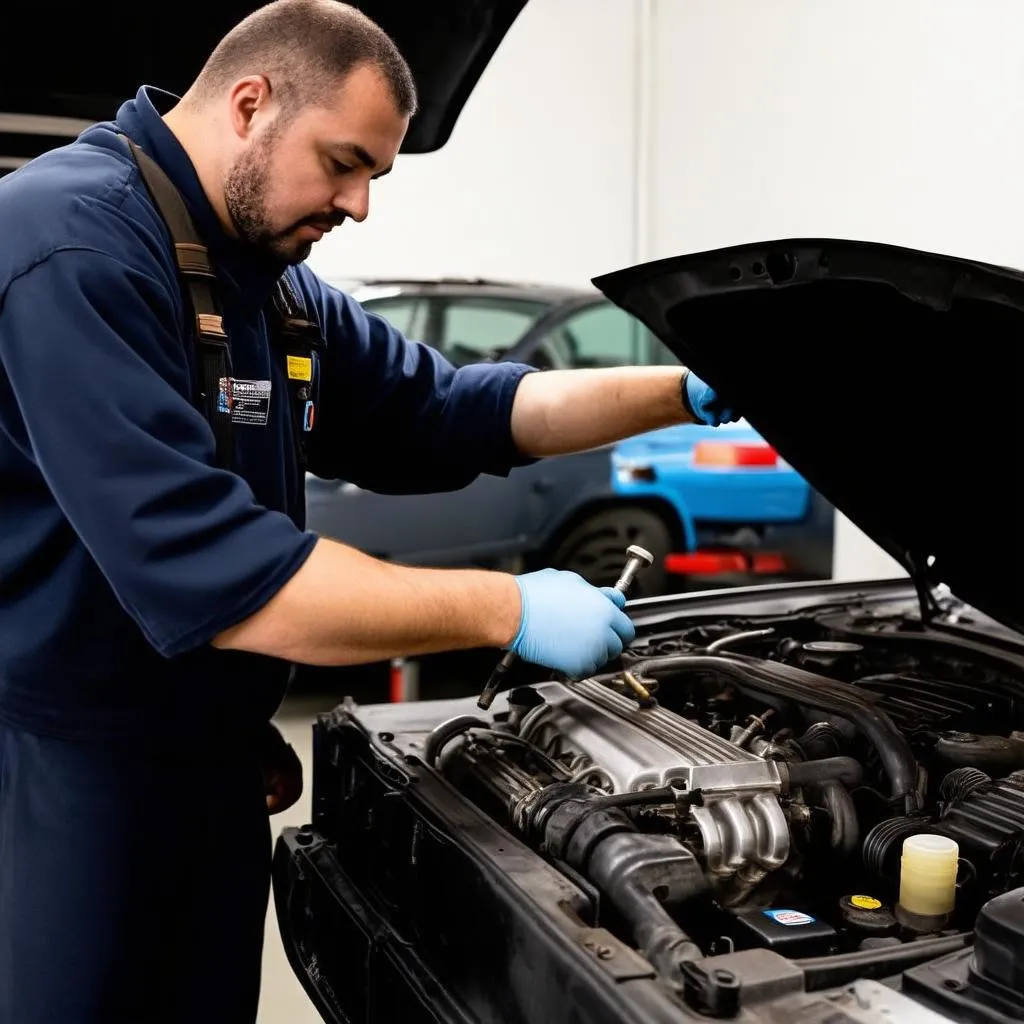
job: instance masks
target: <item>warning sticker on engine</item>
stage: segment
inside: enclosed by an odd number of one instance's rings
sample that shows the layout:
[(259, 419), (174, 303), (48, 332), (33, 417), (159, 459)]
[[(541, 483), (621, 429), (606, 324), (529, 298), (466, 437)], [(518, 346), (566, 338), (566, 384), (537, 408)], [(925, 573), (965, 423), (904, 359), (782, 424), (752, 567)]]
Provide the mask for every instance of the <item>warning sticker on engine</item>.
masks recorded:
[(790, 926), (796, 926), (814, 923), (815, 919), (811, 916), (802, 912), (790, 909), (763, 910), (764, 915), (774, 920), (781, 925)]
[(230, 378), (220, 378), (219, 408), (230, 410), (232, 423), (246, 425), (265, 426), (268, 424), (272, 384), (270, 380), (241, 380)]

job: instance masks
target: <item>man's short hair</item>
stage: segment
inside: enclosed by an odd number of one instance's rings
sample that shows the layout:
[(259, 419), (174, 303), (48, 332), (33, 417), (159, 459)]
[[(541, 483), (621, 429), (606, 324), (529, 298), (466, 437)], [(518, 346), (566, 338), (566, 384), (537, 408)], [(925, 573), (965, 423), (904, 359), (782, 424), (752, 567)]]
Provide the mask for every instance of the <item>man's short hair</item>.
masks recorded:
[(366, 64), (376, 69), (388, 84), (396, 107), (403, 117), (416, 113), (417, 95), (414, 80), (409, 67), (391, 37), (362, 12), (338, 0), (273, 0), (238, 23), (216, 46), (189, 91), (195, 100), (203, 104), (241, 78), (253, 74), (265, 74), (286, 117), (311, 104), (326, 104), (332, 90), (352, 71)]

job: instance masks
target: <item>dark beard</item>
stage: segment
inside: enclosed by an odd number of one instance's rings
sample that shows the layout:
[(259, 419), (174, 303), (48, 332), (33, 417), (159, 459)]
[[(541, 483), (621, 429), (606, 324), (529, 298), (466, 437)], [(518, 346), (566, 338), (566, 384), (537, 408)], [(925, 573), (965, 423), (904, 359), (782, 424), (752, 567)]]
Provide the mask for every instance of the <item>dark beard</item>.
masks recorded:
[(312, 242), (298, 242), (287, 237), (299, 225), (293, 225), (283, 233), (272, 230), (266, 204), (267, 181), (273, 134), (268, 133), (239, 158), (229, 171), (224, 183), (224, 194), (227, 211), (240, 238), (274, 260), (293, 265), (301, 263), (308, 258), (312, 247)]

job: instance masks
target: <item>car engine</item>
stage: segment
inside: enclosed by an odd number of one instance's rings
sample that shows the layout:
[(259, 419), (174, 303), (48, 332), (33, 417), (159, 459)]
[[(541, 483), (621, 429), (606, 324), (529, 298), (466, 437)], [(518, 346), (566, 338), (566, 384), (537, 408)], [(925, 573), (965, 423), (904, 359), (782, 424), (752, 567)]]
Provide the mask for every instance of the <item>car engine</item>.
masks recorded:
[[(667, 981), (681, 987), (696, 960), (743, 949), (766, 948), (794, 958), (830, 958), (876, 950), (883, 961), (962, 946), (985, 902), (1024, 883), (1024, 666), (1020, 650), (924, 625), (900, 611), (854, 604), (770, 617), (690, 617), (678, 628), (643, 632), (612, 671), (583, 681), (538, 678), (509, 690), (506, 707), (491, 718), (459, 714), (430, 732), (422, 756), (467, 798), (561, 869), (595, 887), (614, 909), (615, 928)], [(923, 836), (936, 860), (915, 869), (903, 847), (908, 838)], [(921, 879), (937, 893), (931, 905), (913, 898)]]

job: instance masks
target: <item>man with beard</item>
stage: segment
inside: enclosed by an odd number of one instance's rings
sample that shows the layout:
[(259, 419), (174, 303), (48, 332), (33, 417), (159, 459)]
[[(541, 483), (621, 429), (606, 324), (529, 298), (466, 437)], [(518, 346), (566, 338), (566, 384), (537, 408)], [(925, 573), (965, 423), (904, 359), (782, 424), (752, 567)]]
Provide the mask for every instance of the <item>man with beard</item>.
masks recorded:
[[(618, 594), (554, 569), (528, 574), (412, 568), (387, 564), (304, 531), (303, 470), (393, 493), (460, 488), (484, 472), (503, 474), (532, 459), (594, 446), (671, 423), (731, 419), (709, 387), (671, 367), (539, 373), (515, 364), (455, 368), (323, 282), (302, 264), (315, 241), (348, 218), (365, 220), (372, 181), (390, 170), (417, 104), (413, 77), (391, 40), (365, 16), (332, 0), (276, 0), (227, 34), (183, 98), (145, 86), (115, 116), (0, 182), (0, 824), (0, 1024), (254, 1020), (269, 877), (269, 812), (285, 809), (301, 794), (299, 763), (270, 724), (294, 664), (347, 665), (451, 649), (495, 646), (578, 678), (617, 656), (635, 634)], [(212, 383), (233, 424), (231, 465), (220, 465), (217, 433), (200, 401), (194, 316), (179, 277), (171, 235), (140, 168), (153, 159), (177, 189), (210, 257), (230, 348), (231, 374)], [(288, 395), (295, 375), (312, 383), (312, 362), (285, 360), (271, 343), (272, 296), (282, 275), (324, 338), (316, 365), (318, 409), (296, 424)], [(308, 446), (300, 462), (296, 433), (309, 427)]]

